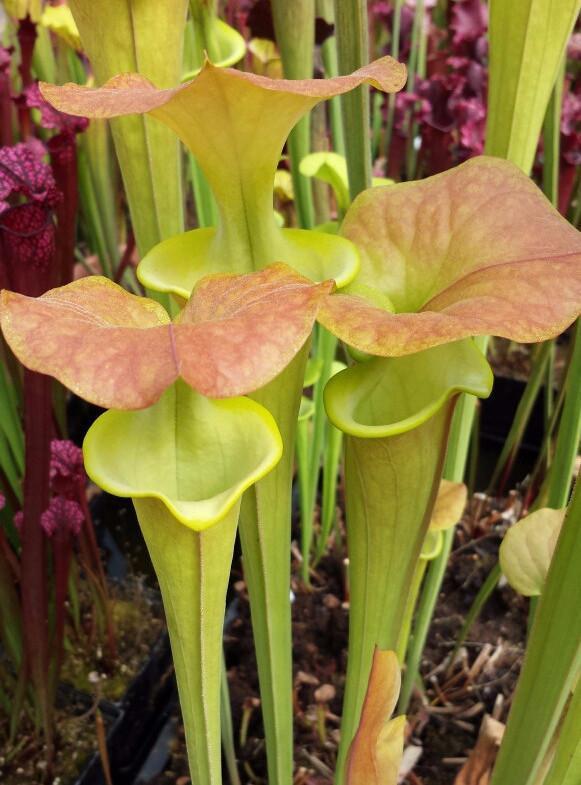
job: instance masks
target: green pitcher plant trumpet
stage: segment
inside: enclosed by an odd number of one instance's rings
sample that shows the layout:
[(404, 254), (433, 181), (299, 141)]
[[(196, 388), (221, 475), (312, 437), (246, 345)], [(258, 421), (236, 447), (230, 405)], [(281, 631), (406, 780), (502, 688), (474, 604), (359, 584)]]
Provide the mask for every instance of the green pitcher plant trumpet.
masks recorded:
[(356, 199), (344, 219), (342, 233), (358, 245), (362, 263), (357, 277), (340, 292), (326, 298), (317, 317), (323, 325), (355, 350), (354, 355), (364, 361), (331, 379), (325, 391), (325, 404), (331, 422), (345, 433), (345, 483), (351, 595), (349, 657), (336, 783), (343, 783), (346, 756), (361, 713), (374, 647), (396, 650), (441, 475), (452, 413), (460, 391), (486, 398), (492, 387), (492, 374), (484, 358), (472, 343), (471, 336), (494, 334), (525, 342), (544, 340), (561, 332), (573, 322), (581, 306), (581, 240), (577, 232), (555, 211), (539, 190), (515, 165), (485, 156), (423, 181), (369, 189)]
[[(194, 537), (172, 521), (200, 528), (224, 514), (230, 523), (219, 524), (232, 542), (236, 529), (237, 513), (243, 491), (266, 474), (260, 450), (272, 456), (274, 437), (261, 426), (257, 411), (272, 424), (272, 416), (256, 402), (236, 399), (211, 404), (202, 395), (216, 397), (237, 396), (261, 387), (267, 390), (277, 384), (293, 398), (296, 379), (302, 388), (303, 365), (313, 323), (322, 299), (333, 289), (332, 281), (315, 284), (281, 263), (255, 273), (210, 275), (198, 283), (184, 310), (172, 322), (164, 308), (153, 300), (132, 295), (101, 276), (86, 278), (48, 292), (36, 299), (5, 291), (1, 293), (0, 320), (7, 343), (25, 365), (55, 377), (84, 398), (104, 407), (141, 410), (136, 414), (116, 411), (105, 414), (87, 440), (88, 470), (93, 478), (113, 493), (132, 496), (158, 574), (177, 651), (176, 669), (182, 671), (180, 690), (183, 702), (201, 701), (201, 668), (209, 668), (209, 685), (219, 684), (219, 669), (214, 673), (207, 662), (220, 663), (219, 650), (209, 658), (190, 655), (194, 673), (188, 673), (180, 640), (195, 641), (208, 630), (214, 646), (223, 614), (217, 613), (224, 596), (211, 594), (213, 606), (201, 617), (182, 588), (170, 571), (167, 560), (182, 559), (179, 547), (172, 557), (166, 544)], [(220, 748), (212, 734), (219, 724), (214, 717), (204, 738), (205, 721), (198, 713), (189, 721), (194, 730), (188, 731), (193, 780), (197, 785), (218, 782), (215, 757), (205, 747)], [(219, 554), (220, 570), (208, 578), (213, 587), (226, 585), (230, 564), (224, 556), (232, 544)], [(269, 538), (277, 550), (288, 556), (288, 546), (274, 525), (258, 535)], [(281, 410), (272, 405), (278, 420), (292, 424), (297, 412), (285, 410), (286, 396), (279, 395)], [(211, 484), (204, 490), (190, 484), (206, 477), (224, 478), (224, 489)], [(207, 553), (217, 549), (221, 538), (212, 531), (205, 536)], [(201, 567), (194, 560), (186, 570), (199, 584)], [(166, 521), (169, 540), (153, 525), (152, 520)], [(244, 494), (247, 519), (251, 520), (253, 497)], [(224, 501), (237, 502), (236, 513), (228, 516)], [(284, 606), (289, 603), (290, 575), (285, 588)], [(290, 464), (293, 450), (285, 445), (286, 459)], [(166, 467), (171, 474), (160, 478), (161, 467)], [(264, 445), (254, 443), (262, 432)], [(292, 762), (288, 762), (287, 775), (292, 776)], [(274, 505), (267, 505), (265, 514), (270, 515)], [(289, 492), (291, 467), (287, 466)], [(204, 472), (196, 464), (206, 462)], [(101, 445), (93, 454), (92, 444)]]
[(484, 398), (490, 393), (493, 379), (488, 363), (470, 339), (428, 349), (402, 358), (375, 358), (347, 369), (331, 379), (325, 390), (325, 404), (330, 421), (345, 434), (345, 492), (349, 565), (350, 607), (349, 649), (337, 774), (338, 781), (342, 783), (345, 757), (359, 721), (375, 647), (397, 650), (406, 615), (407, 604), (439, 485), (453, 410), (459, 394), (464, 391)]
[(220, 689), (223, 617), (242, 492), (273, 468), (282, 455), (282, 442), (273, 418), (264, 408), (247, 398), (210, 401), (178, 379), (152, 407), (135, 411), (108, 411), (95, 422), (87, 434), (83, 447), (87, 472), (99, 486), (116, 495), (131, 497), (160, 584), (166, 614), (185, 728), (192, 780), (195, 785), (221, 784), (220, 714)]
[(187, 731), (193, 781), (198, 785), (220, 782), (219, 703), (221, 624), (241, 495), (280, 460), (283, 444), (271, 414), (255, 401), (241, 398), (213, 401), (203, 395), (230, 396), (259, 387), (274, 377), (307, 342), (321, 297), (331, 291), (332, 283), (314, 284), (283, 265), (274, 265), (255, 274), (210, 276), (199, 283), (183, 312), (172, 323), (164, 308), (154, 301), (130, 294), (107, 279), (93, 276), (50, 291), (34, 300), (4, 290), (0, 309), (3, 333), (12, 349), (25, 364), (57, 378), (84, 397), (100, 405), (139, 411), (109, 411), (95, 423), (85, 441), (87, 469), (92, 478), (111, 493), (132, 497), (164, 595)]

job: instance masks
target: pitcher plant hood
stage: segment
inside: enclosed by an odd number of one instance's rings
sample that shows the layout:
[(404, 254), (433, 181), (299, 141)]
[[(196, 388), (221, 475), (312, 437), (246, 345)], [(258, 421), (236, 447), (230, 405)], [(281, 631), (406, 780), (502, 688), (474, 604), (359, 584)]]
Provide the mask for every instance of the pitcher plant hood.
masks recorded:
[(219, 219), (217, 228), (193, 230), (162, 243), (142, 260), (139, 269), (140, 281), (151, 288), (187, 296), (198, 279), (211, 272), (249, 272), (281, 260), (314, 280), (334, 278), (339, 286), (354, 278), (358, 265), (357, 250), (346, 239), (277, 227), (273, 211), (273, 189), (274, 177), (285, 141), (298, 120), (320, 102), (367, 83), (385, 92), (395, 92), (403, 86), (406, 76), (406, 67), (389, 57), (384, 57), (348, 75), (329, 79), (289, 80), (273, 79), (228, 68), (218, 68), (207, 61), (198, 77), (172, 89), (159, 89), (139, 74), (120, 74), (96, 90), (71, 84), (60, 87), (43, 83), (41, 89), (46, 99), (62, 111), (93, 117), (109, 118), (133, 114), (148, 114), (170, 127), (193, 153), (211, 188), (218, 206)]
[(233, 398), (226, 400), (212, 400), (201, 395), (180, 380), (168, 388), (153, 406), (137, 411), (109, 411), (100, 416), (90, 428), (83, 444), (86, 472), (96, 484), (114, 495), (136, 499), (156, 499), (162, 502), (176, 520), (194, 530), (201, 531), (223, 519), (238, 503), (244, 491), (268, 473), (278, 462), (282, 454), (282, 441), (274, 419), (264, 407), (247, 398)]
[(244, 394), (262, 387), (284, 369), (309, 337), (321, 301), (333, 288), (333, 281), (315, 284), (280, 263), (250, 275), (211, 275), (199, 283), (183, 311), (172, 321), (163, 307), (151, 299), (130, 294), (121, 287), (100, 276), (88, 277), (49, 291), (36, 299), (5, 290), (0, 294), (0, 323), (5, 339), (21, 362), (32, 370), (53, 376), (83, 398), (105, 408), (136, 409), (152, 405), (176, 379), (181, 378), (204, 395), (218, 398)]
[(344, 221), (342, 233), (358, 246), (362, 263), (356, 279), (340, 293), (326, 299), (318, 320), (339, 338), (360, 351), (382, 356), (400, 356), (470, 336), (491, 334), (522, 342), (544, 341), (560, 333), (576, 319), (581, 307), (581, 236), (551, 205), (534, 183), (511, 163), (487, 156), (472, 159), (450, 171), (420, 181), (369, 189), (356, 198)]

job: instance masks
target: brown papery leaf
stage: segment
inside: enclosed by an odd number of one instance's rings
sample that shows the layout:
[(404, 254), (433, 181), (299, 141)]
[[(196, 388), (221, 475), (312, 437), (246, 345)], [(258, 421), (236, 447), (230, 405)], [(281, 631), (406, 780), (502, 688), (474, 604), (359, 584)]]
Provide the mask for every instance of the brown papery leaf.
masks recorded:
[(492, 770), (504, 732), (505, 725), (489, 715), (484, 715), (477, 742), (468, 759), (456, 778), (453, 785), (489, 785)]
[(460, 519), (466, 505), (467, 497), (467, 487), (462, 483), (453, 482), (443, 479), (440, 484), (429, 527), (433, 531), (439, 531), (447, 529), (455, 525)]
[(396, 785), (403, 750), (405, 723), (405, 715), (389, 720), (398, 700), (401, 681), (399, 664), (395, 652), (376, 649), (358, 730), (352, 742), (346, 764), (346, 785)]

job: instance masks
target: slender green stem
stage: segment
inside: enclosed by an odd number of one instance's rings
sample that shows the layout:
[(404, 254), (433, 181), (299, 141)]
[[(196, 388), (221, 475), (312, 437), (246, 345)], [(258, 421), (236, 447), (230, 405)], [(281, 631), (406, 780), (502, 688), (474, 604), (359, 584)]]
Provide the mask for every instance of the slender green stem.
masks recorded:
[(407, 599), (406, 608), (403, 618), (397, 650), (398, 658), (400, 662), (405, 662), (406, 658), (414, 613), (419, 592), (426, 569), (428, 563), (426, 559), (420, 558), (416, 566), (413, 579)]
[(239, 776), (235, 749), (229, 686), (225, 661), (222, 656), (222, 666), (220, 692), (220, 715), (222, 747), (230, 781), (230, 785), (241, 785), (241, 781)]
[(249, 594), (260, 687), (261, 703), (266, 741), (269, 782), (279, 785), (291, 785), (293, 776), (292, 654), (290, 588), (291, 494), (296, 426), (309, 347), (309, 341), (288, 367), (275, 380), (251, 396), (273, 413), (282, 436), (284, 448), (283, 457), (275, 469), (244, 494), (241, 511), (240, 529), (245, 579)]
[[(492, 475), (489, 486), (489, 492), (494, 491), (501, 476), (506, 481), (519, 449), (535, 403), (546, 376), (546, 372), (553, 345), (553, 341), (547, 341), (539, 346), (534, 356), (531, 372), (520, 400), (510, 429)], [(502, 482), (498, 492), (502, 492), (504, 483)]]
[(543, 150), (544, 154), (543, 173), (543, 190), (554, 206), (558, 205), (559, 166), (560, 158), (560, 129), (565, 60), (563, 60), (552, 91), (545, 117), (543, 129)]
[[(271, 4), (277, 41), (281, 54), (285, 77), (289, 79), (312, 79), (313, 69), (315, 0), (295, 0), (291, 3), (286, 0), (272, 0)], [(310, 151), (310, 119), (308, 115), (300, 120), (291, 132), (287, 143), (291, 161), (291, 168), (296, 205), (299, 223), (302, 228), (311, 228), (314, 224), (314, 209), (311, 180), (300, 173), (299, 167), (302, 160)]]
[[(369, 87), (360, 87), (341, 97), (344, 130), (346, 138), (346, 154), (349, 177), (349, 191), (352, 199), (371, 185), (371, 151), (369, 131)], [(366, 64), (369, 58), (368, 45), (367, 3), (362, 0), (335, 0), (335, 12), (338, 58), (340, 74), (348, 74)]]
[(213, 62), (218, 62), (221, 57), (220, 47), (217, 35), (215, 22), (217, 18), (217, 3), (213, 0), (209, 2), (206, 0), (190, 0), (191, 23), (194, 34), (195, 48), (198, 49), (197, 55), (198, 57), (197, 62), (202, 63), (205, 51)]
[(298, 421), (296, 437), (297, 471), (300, 499), (301, 527), (301, 547), (302, 560), (301, 570), (303, 580), (307, 585), (310, 581), (309, 574), (310, 551), (313, 529), (313, 517), (309, 508), (309, 421), (306, 419)]
[(502, 574), (499, 561), (497, 561), (479, 590), (465, 618), (464, 622), (458, 635), (454, 649), (450, 658), (450, 666), (452, 665), (461, 646), (466, 639), (472, 626), (478, 617), (497, 586)]
[[(397, 60), (399, 57), (399, 43), (401, 24), (401, 17), (403, 0), (395, 0), (393, 17), (391, 56)], [(388, 97), (388, 106), (386, 130), (384, 140), (385, 147), (383, 151), (379, 150), (388, 158), (389, 154), (394, 124), (396, 94), (390, 94)]]
[(17, 467), (13, 454), (7, 441), (2, 431), (0, 431), (0, 481), (5, 478), (16, 498), (22, 503), (22, 473)]
[(305, 532), (305, 554), (308, 563), (303, 564), (303, 578), (308, 584), (309, 578), (310, 549), (312, 541), (313, 521), (320, 472), (325, 430), (327, 419), (323, 399), (324, 388), (330, 378), (337, 345), (337, 339), (321, 326), (318, 326), (317, 351), (316, 356), (322, 360), (322, 366), (320, 375), (315, 384), (314, 391), (314, 411), (312, 437), (309, 452), (309, 461), (306, 490), (307, 496), (302, 523), (302, 527)]
[(574, 465), (581, 438), (581, 320), (577, 320), (575, 330), (573, 352), (566, 379), (566, 395), (549, 478), (548, 506), (557, 508), (566, 506), (570, 492)]
[[(218, 62), (220, 58), (219, 46), (216, 40), (215, 29), (216, 8), (213, 1), (209, 6), (205, 3), (197, 0), (190, 0), (190, 6), (191, 18), (187, 21), (186, 32), (189, 57), (191, 61), (189, 65), (193, 67), (203, 63), (207, 52), (212, 62)], [(189, 171), (193, 189), (198, 226), (202, 228), (216, 226), (218, 221), (218, 209), (212, 192), (208, 183), (193, 154), (188, 151)]]
[(78, 164), (80, 207), (82, 212), (94, 245), (94, 249), (98, 255), (104, 275), (113, 280), (113, 263), (109, 251), (106, 235), (94, 190), (89, 165), (85, 157), (85, 152), (81, 147), (79, 151)]
[(454, 529), (448, 529), (443, 534), (442, 552), (429, 565), (420, 600), (417, 610), (415, 622), (406, 659), (406, 666), (398, 706), (398, 713), (406, 713), (408, 708), (414, 685), (419, 673), (419, 667), (427, 636), (452, 547), (454, 534)]
[[(412, 93), (415, 87), (416, 77), (425, 77), (426, 69), (427, 41), (427, 33), (424, 22), (425, 14), (425, 5), (424, 0), (416, 0), (410, 55), (408, 66), (408, 78), (405, 91)], [(406, 125), (408, 132), (406, 155), (406, 163), (407, 179), (412, 180), (415, 175), (417, 161), (416, 138), (418, 131), (418, 125), (412, 118), (413, 113), (411, 109), (407, 112)]]
[(327, 439), (324, 454), (322, 494), (321, 517), (321, 526), (313, 563), (316, 565), (324, 553), (336, 516), (337, 481), (340, 462), (343, 435), (341, 431), (327, 421)]
[[(329, 113), (333, 146), (334, 151), (341, 155), (345, 156), (345, 143), (340, 98), (336, 96), (329, 101)], [(337, 76), (339, 72), (336, 37), (334, 35), (328, 37), (321, 46), (321, 52), (325, 76), (327, 78)], [(333, 0), (316, 0), (316, 10), (317, 16), (324, 19), (328, 23), (334, 25), (335, 21)]]
[(207, 181), (194, 156), (190, 153), (188, 153), (190, 172), (198, 222), (198, 226), (203, 228), (217, 225), (218, 219), (218, 209), (212, 192)]
[[(555, 341), (551, 341), (551, 349), (547, 365), (545, 383), (544, 408), (544, 427), (546, 432), (551, 422), (554, 410), (555, 400), (554, 389), (555, 391), (555, 358), (556, 354), (555, 347)], [(550, 453), (548, 457), (550, 463)]]
[(24, 436), (20, 422), (17, 396), (13, 383), (9, 376), (8, 369), (0, 358), (0, 432), (3, 432), (9, 445), (20, 475), (24, 470)]
[(581, 568), (581, 538), (578, 533), (581, 522), (581, 484), (578, 484), (563, 525), (551, 564), (545, 587), (540, 599), (502, 744), (491, 780), (491, 785), (513, 785), (518, 771), (519, 785), (532, 785), (539, 770), (581, 667), (581, 605), (579, 601), (579, 576)]

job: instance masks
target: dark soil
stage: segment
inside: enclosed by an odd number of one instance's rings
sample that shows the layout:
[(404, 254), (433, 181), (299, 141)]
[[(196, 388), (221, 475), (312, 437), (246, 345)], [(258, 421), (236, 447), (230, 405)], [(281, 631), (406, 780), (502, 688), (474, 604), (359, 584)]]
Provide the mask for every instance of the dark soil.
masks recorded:
[[(507, 586), (497, 588), (450, 668), (446, 667), (461, 625), (477, 592), (497, 560), (498, 546), (506, 526), (520, 514), (520, 502), (516, 494), (500, 504), (476, 494), (457, 531), (454, 549), (434, 618), (421, 669), (424, 691), (415, 695), (408, 715), (407, 754), (419, 758), (404, 782), (410, 785), (451, 785), (476, 740), (484, 713), (505, 721), (521, 663), (526, 632), (527, 604)], [(295, 676), (295, 785), (330, 785), (338, 740), (346, 658), (348, 619), (343, 562), (335, 556), (328, 555), (314, 574), (312, 591), (307, 591), (294, 579), (293, 628)], [(240, 775), (243, 783), (266, 783), (265, 750), (247, 596), (241, 574), (235, 586), (237, 615), (228, 630), (225, 647)], [(183, 736), (176, 710), (177, 731), (170, 746), (168, 763), (162, 773), (139, 781), (139, 785), (186, 785), (189, 781)], [(245, 739), (241, 739), (241, 728), (246, 725)]]
[[(111, 584), (111, 593), (118, 657), (114, 662), (109, 661), (104, 645), (90, 635), (70, 633), (67, 640), (65, 662), (57, 695), (55, 753), (52, 775), (48, 781), (54, 785), (68, 785), (75, 781), (86, 760), (99, 750), (99, 735), (105, 736), (118, 715), (118, 703), (148, 657), (152, 647), (164, 629), (158, 598), (138, 581), (129, 579), (123, 585)], [(14, 744), (6, 744), (0, 748), (0, 780), (3, 785), (40, 785), (45, 782), (45, 750), (37, 741), (31, 723), (23, 720)], [(0, 739), (8, 737), (7, 723), (9, 719), (4, 712), (0, 712)], [(84, 602), (87, 608), (92, 604), (88, 596)], [(83, 603), (83, 586), (81, 585), (81, 602)]]

